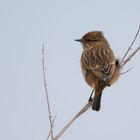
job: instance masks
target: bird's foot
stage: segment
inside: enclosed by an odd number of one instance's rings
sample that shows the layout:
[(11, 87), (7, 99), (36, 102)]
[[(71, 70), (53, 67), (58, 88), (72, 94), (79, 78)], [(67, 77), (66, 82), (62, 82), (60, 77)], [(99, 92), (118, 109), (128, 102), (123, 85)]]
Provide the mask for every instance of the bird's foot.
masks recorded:
[(88, 102), (92, 102), (92, 98), (93, 100), (92, 96), (94, 91), (93, 89), (89, 98)]

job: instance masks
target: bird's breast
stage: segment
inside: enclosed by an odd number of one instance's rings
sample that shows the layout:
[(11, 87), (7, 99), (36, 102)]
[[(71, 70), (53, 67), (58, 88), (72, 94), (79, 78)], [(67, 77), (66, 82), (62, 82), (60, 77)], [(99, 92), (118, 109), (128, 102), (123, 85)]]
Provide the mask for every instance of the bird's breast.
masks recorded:
[(94, 73), (89, 70), (86, 70), (83, 66), (82, 68), (82, 72), (85, 79), (85, 80), (90, 87), (94, 88), (94, 86), (95, 78), (96, 78), (94, 74), (92, 74)]

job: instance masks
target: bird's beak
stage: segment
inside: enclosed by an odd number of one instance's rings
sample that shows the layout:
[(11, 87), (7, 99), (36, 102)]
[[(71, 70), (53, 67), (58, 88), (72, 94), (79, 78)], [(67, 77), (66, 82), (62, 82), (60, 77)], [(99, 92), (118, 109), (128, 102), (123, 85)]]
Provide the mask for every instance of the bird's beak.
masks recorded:
[(82, 39), (75, 39), (75, 41), (82, 42)]

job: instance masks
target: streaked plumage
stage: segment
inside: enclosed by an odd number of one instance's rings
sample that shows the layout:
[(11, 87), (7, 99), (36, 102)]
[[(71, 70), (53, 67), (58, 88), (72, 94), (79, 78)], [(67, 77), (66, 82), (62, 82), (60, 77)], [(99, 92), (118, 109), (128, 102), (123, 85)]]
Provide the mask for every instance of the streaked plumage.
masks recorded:
[(86, 34), (79, 40), (75, 40), (81, 42), (83, 46), (83, 52), (81, 58), (81, 62), (82, 72), (86, 81), (90, 87), (91, 86), (95, 91), (95, 94), (93, 99), (92, 102), (92, 109), (98, 111), (100, 108), (100, 102), (103, 89), (107, 86), (109, 86), (113, 84), (118, 78), (120, 74), (120, 71), (118, 67), (118, 64), (113, 52), (108, 42), (104, 37), (102, 32), (100, 31), (94, 31)]

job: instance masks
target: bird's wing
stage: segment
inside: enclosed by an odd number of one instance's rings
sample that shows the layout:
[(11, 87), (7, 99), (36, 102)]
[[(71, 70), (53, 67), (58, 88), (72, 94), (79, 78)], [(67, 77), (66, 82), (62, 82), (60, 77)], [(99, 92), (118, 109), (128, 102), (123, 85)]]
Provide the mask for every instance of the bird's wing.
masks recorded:
[(82, 67), (84, 67), (85, 70), (89, 70), (98, 78), (104, 81), (106, 81), (110, 80), (114, 72), (115, 66), (115, 58), (112, 50), (110, 49), (112, 48), (99, 46), (98, 47), (96, 50), (93, 48), (84, 51), (81, 57), (81, 61)]

